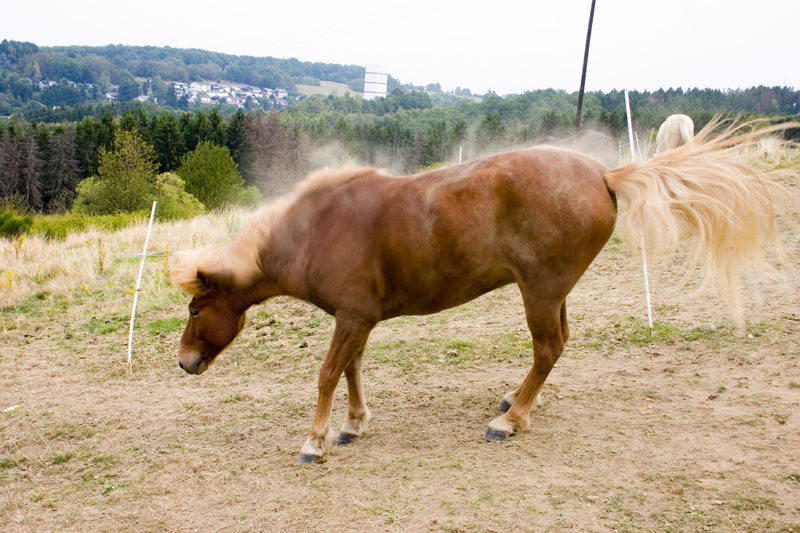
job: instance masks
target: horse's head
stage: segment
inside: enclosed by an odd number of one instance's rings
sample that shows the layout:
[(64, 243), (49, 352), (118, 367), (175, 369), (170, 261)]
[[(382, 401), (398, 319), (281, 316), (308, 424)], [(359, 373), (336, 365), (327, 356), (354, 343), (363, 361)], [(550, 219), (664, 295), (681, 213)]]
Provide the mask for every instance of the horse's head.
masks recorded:
[(177, 255), (170, 269), (173, 283), (192, 297), (189, 307), (190, 315), (179, 345), (179, 366), (189, 373), (198, 374), (204, 372), (217, 356), (231, 343), (244, 327), (246, 310), (252, 305), (280, 293), (277, 286), (266, 280), (261, 256), (265, 245), (269, 240), (272, 227), (290, 204), (290, 199), (285, 198), (268, 205), (257, 214), (252, 221), (232, 242), (221, 248), (208, 248)]
[(204, 293), (194, 296), (189, 305), (190, 316), (180, 341), (178, 356), (180, 367), (190, 374), (200, 374), (206, 370), (217, 356), (228, 346), (241, 331), (245, 324), (245, 308), (231, 295), (214, 288)]
[(250, 306), (242, 301), (241, 292), (235, 289), (234, 279), (229, 269), (221, 268), (213, 253), (201, 252), (178, 257), (172, 268), (172, 277), (175, 284), (193, 297), (189, 305), (190, 316), (179, 345), (179, 366), (190, 374), (202, 374), (212, 362), (234, 339), (244, 327), (245, 319), (245, 311)]

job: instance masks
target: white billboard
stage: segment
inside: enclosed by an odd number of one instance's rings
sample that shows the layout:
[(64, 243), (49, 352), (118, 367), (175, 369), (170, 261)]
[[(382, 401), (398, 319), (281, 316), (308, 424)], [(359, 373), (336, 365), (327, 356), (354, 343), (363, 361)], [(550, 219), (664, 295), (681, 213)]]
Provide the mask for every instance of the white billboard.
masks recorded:
[(367, 65), (365, 69), (364, 92), (363, 94), (365, 99), (370, 100), (380, 97), (385, 97), (387, 92), (388, 74), (388, 67), (381, 65)]

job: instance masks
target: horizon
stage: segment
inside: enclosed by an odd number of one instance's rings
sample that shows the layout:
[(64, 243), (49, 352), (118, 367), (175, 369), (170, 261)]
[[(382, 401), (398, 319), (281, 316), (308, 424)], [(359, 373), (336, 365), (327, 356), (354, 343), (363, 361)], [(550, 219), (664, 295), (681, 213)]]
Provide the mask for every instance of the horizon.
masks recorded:
[[(2, 38), (35, 43), (40, 46), (104, 46), (110, 44), (198, 49), (220, 53), (348, 65), (387, 64), (391, 76), (405, 83), (421, 86), (438, 82), (446, 92), (461, 87), (484, 95), (490, 90), (502, 95), (549, 88), (571, 92), (578, 91), (591, 0), (574, 0), (554, 6), (504, 1), (491, 6), (471, 0), (410, 0), (406, 4), (377, 8), (366, 0), (351, 0), (333, 5), (316, 5), (305, 11), (287, 9), (279, 18), (265, 5), (245, 2), (228, 18), (208, 17), (202, 2), (188, 12), (179, 6), (145, 0), (119, 11), (98, 0), (83, 1), (77, 18), (74, 5), (46, 0), (39, 2), (5, 6), (0, 28)], [(794, 0), (764, 0), (756, 5), (712, 0), (705, 2), (674, 0), (668, 7), (629, 0), (597, 4), (589, 57), (586, 90), (608, 92), (615, 90), (651, 91), (670, 87), (734, 90), (759, 86), (800, 87), (800, 69), (796, 68), (795, 22), (800, 19), (800, 4)], [(124, 18), (124, 26), (115, 22)]]
[[(281, 57), (265, 55), (255, 56), (251, 54), (236, 54), (195, 47), (182, 47), (166, 45), (129, 44), (119, 43), (110, 43), (93, 45), (83, 44), (60, 44), (44, 45), (31, 41), (20, 41), (13, 39), (18, 42), (26, 42), (34, 44), (40, 48), (98, 48), (115, 47), (148, 48), (168, 48), (178, 50), (196, 50), (204, 52), (237, 57), (270, 58), (282, 60), (294, 59), (306, 63), (321, 63), (348, 66), (355, 66), (365, 68), (365, 66), (354, 63), (329, 63), (321, 61), (306, 60), (295, 57)], [(660, 87), (653, 89), (627, 89), (632, 92), (651, 93), (660, 91), (679, 90), (685, 92), (693, 90), (715, 90), (727, 93), (747, 90), (760, 87), (778, 87), (799, 90), (793, 85), (770, 85), (763, 83), (757, 83), (753, 85), (736, 87), (720, 87), (678, 86)], [(501, 93), (489, 90), (502, 97), (520, 95), (526, 92), (546, 91), (550, 90), (561, 91), (571, 94), (578, 92), (580, 88), (570, 89), (551, 87), (537, 87), (514, 93)], [(616, 91), (622, 92), (626, 89), (616, 87), (608, 90), (586, 88), (586, 92), (600, 92), (605, 94)], [(412, 85), (416, 88), (426, 85), (400, 79), (401, 85)], [(460, 87), (472, 90), (473, 95), (480, 96), (486, 96), (489, 92), (480, 93), (473, 90), (469, 87)], [(453, 93), (455, 89), (448, 89), (442, 88), (442, 93)], [(231, 81), (224, 78), (217, 80), (204, 79), (201, 81)], [(434, 80), (427, 83), (432, 84), (439, 83)], [(177, 80), (164, 79), (168, 82)]]

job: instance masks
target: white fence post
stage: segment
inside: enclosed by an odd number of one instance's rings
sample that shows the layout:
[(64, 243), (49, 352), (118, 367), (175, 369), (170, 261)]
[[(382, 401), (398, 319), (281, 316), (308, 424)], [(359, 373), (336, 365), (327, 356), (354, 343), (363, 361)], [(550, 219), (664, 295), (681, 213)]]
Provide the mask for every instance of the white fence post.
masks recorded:
[(130, 368), (132, 358), (132, 344), (135, 316), (139, 293), (141, 289), (141, 282), (149, 241), (152, 226), (157, 202), (155, 200), (152, 206), (143, 250), (135, 289), (130, 322), (128, 345), (128, 352), (127, 361)]
[[(646, 257), (644, 236), (642, 232), (641, 237), (642, 260), (643, 266), (643, 271), (646, 295), (646, 303), (648, 318), (648, 324), (652, 336), (653, 325), (651, 301), (649, 285), (649, 280)], [(631, 161), (636, 161), (636, 152), (634, 146), (634, 134), (632, 126), (632, 120), (629, 94), (628, 90), (625, 90), (625, 99), (629, 139), (631, 156)]]

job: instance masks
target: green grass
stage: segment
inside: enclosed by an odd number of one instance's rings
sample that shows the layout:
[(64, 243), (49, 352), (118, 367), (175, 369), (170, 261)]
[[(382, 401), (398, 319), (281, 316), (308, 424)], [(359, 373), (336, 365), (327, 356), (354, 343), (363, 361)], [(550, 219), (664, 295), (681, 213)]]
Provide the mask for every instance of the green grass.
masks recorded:
[(580, 347), (593, 349), (606, 353), (613, 346), (643, 346), (655, 344), (673, 344), (677, 342), (693, 343), (698, 342), (710, 347), (717, 347), (734, 342), (755, 345), (762, 343), (761, 338), (776, 326), (768, 322), (748, 324), (744, 335), (739, 335), (733, 323), (723, 323), (711, 325), (691, 326), (682, 322), (655, 321), (651, 331), (645, 319), (628, 317), (601, 328), (589, 328), (575, 336), (575, 342)]
[(60, 464), (68, 462), (68, 461), (74, 457), (74, 453), (68, 452), (66, 453), (56, 454), (53, 458), (52, 462), (55, 464)]
[(754, 511), (773, 510), (777, 509), (777, 505), (773, 497), (760, 497), (758, 496), (750, 497), (741, 496), (733, 499), (730, 503), (732, 508), (737, 511)]
[(367, 348), (368, 356), (379, 362), (402, 368), (410, 368), (418, 364), (459, 364), (472, 361), (481, 353), (486, 354), (487, 350), (482, 349), (470, 341), (459, 339), (448, 340), (442, 339), (414, 339), (410, 340), (401, 340), (370, 343)]
[(0, 307), (0, 316), (7, 315), (23, 315), (30, 316), (34, 311), (36, 309), (41, 306), (41, 302), (36, 298), (29, 298), (27, 301), (14, 305)]
[(93, 318), (84, 326), (86, 330), (96, 335), (103, 335), (117, 331), (117, 326), (110, 320), (102, 320), (95, 318)]
[(146, 326), (147, 332), (152, 335), (156, 335), (182, 330), (185, 324), (185, 318), (181, 316), (182, 317), (172, 317), (164, 319), (159, 319), (149, 322)]
[(118, 463), (118, 459), (112, 454), (104, 454), (93, 457), (87, 461), (87, 466), (95, 467), (104, 470), (110, 468)]
[(107, 231), (113, 231), (142, 222), (147, 219), (147, 213), (143, 211), (132, 213), (124, 213), (109, 215), (101, 215), (93, 216), (70, 213), (59, 215), (34, 215), (33, 225), (27, 232), (51, 239), (64, 240), (68, 234), (83, 232), (91, 228)]

